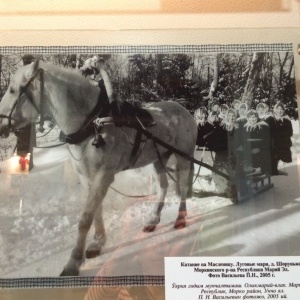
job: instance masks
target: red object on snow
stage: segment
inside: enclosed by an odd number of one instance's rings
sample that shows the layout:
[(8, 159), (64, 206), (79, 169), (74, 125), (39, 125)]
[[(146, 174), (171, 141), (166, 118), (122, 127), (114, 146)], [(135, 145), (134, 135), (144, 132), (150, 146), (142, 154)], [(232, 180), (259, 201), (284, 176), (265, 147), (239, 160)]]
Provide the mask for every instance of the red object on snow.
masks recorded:
[(21, 156), (19, 160), (19, 164), (20, 164), (22, 170), (24, 171), (26, 168), (26, 164), (29, 164), (29, 160), (25, 157), (27, 156)]

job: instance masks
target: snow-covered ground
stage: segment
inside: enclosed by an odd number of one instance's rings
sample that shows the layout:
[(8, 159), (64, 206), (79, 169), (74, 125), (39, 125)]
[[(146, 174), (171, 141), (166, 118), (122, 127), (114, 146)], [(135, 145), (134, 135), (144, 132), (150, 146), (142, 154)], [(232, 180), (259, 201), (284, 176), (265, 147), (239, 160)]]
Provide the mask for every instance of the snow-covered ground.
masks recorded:
[[(234, 205), (229, 199), (219, 196), (199, 197), (195, 196), (188, 200), (188, 212), (187, 227), (180, 230), (173, 230), (173, 224), (177, 215), (178, 203), (171, 180), (165, 206), (162, 212), (161, 222), (154, 233), (142, 233), (142, 226), (148, 218), (155, 199), (156, 183), (152, 166), (120, 173), (113, 184), (114, 189), (110, 189), (104, 203), (105, 221), (107, 232), (107, 242), (100, 257), (86, 260), (81, 269), (81, 276), (100, 274), (108, 276), (119, 275), (163, 275), (163, 256), (227, 256), (300, 255), (300, 182), (299, 177), (300, 155), (300, 139), (297, 131), (293, 139), (293, 162), (282, 166), (290, 175), (273, 177), (274, 188), (238, 205)], [(66, 146), (48, 149), (34, 149), (34, 167), (30, 173), (20, 171), (17, 158), (13, 157), (0, 163), (0, 276), (5, 278), (51, 276), (58, 276), (67, 261), (76, 239), (78, 220), (83, 208), (87, 193), (81, 185), (71, 166)], [(214, 183), (209, 179), (210, 172), (202, 168), (200, 173), (202, 177), (195, 183), (195, 187), (202, 186), (205, 190), (214, 189)], [(120, 195), (115, 189), (127, 195), (149, 195), (143, 198), (133, 198)], [(210, 161), (209, 153), (206, 153), (205, 160)], [(195, 151), (197, 158), (201, 155), (201, 151)]]

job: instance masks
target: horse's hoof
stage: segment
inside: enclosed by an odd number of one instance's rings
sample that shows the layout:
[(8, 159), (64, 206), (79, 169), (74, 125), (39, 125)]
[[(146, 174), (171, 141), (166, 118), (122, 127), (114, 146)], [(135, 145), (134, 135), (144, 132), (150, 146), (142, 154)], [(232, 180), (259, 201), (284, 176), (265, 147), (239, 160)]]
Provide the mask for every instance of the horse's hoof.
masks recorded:
[(95, 249), (91, 250), (86, 250), (86, 258), (89, 259), (94, 258), (100, 255), (100, 250), (98, 249)]
[(174, 227), (176, 229), (181, 229), (185, 227), (186, 225), (186, 220), (185, 215), (181, 215), (181, 213), (177, 218), (175, 222)]
[(179, 220), (181, 221), (176, 221), (174, 225), (174, 229), (180, 229), (185, 228), (186, 224), (185, 220)]
[(79, 270), (74, 268), (75, 269), (65, 269), (61, 272), (60, 276), (78, 276), (79, 274)]
[(160, 216), (154, 215), (156, 216), (152, 216), (152, 218), (148, 221), (146, 226), (144, 226), (143, 231), (144, 232), (153, 232), (155, 229), (157, 224), (159, 224), (160, 220)]
[(91, 244), (86, 251), (86, 258), (89, 259), (94, 258), (100, 255), (101, 251), (99, 247), (97, 246), (99, 245)]
[(157, 225), (152, 224), (147, 226), (146, 225), (143, 229), (143, 232), (153, 232), (155, 230), (156, 226)]

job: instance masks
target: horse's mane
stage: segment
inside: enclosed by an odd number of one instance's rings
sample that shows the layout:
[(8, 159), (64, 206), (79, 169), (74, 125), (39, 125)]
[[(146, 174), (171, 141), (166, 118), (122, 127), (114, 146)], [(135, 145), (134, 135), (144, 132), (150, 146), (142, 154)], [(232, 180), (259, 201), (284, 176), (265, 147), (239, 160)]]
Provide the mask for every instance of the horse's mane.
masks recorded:
[(68, 83), (72, 83), (74, 85), (79, 85), (82, 89), (89, 88), (87, 89), (95, 88), (90, 82), (88, 79), (83, 76), (82, 75), (79, 70), (78, 70), (67, 68), (49, 63), (43, 63), (43, 69), (48, 72), (53, 76), (58, 79), (62, 82)]

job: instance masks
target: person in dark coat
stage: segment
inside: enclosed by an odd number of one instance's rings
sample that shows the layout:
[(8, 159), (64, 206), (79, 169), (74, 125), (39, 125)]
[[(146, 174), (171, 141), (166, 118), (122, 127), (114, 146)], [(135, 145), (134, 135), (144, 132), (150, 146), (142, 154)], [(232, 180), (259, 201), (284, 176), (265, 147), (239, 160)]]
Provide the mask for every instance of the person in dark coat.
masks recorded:
[(203, 130), (204, 134), (203, 138), (204, 138), (205, 145), (209, 151), (218, 152), (226, 151), (227, 149), (227, 134), (225, 130), (225, 129), (220, 126), (220, 121), (218, 117), (218, 113), (215, 111), (211, 111), (208, 116), (208, 119)]
[(241, 101), (236, 99), (236, 101), (235, 99), (232, 103), (233, 110), (234, 109), (238, 115), (239, 108), (241, 104)]
[(196, 120), (198, 129), (197, 140), (197, 141), (196, 145), (199, 147), (205, 147), (205, 143), (204, 136), (207, 132), (206, 131), (206, 125), (207, 121), (208, 113), (205, 107), (201, 107), (195, 112), (195, 116), (194, 116)]
[(246, 182), (244, 179), (244, 174), (241, 168), (241, 160), (243, 159), (242, 152), (240, 148), (241, 143), (240, 138), (241, 126), (237, 118), (237, 112), (233, 108), (229, 108), (226, 117), (220, 125), (226, 130), (227, 136), (227, 168), (226, 170), (230, 178), (228, 184), (227, 193), (228, 197), (232, 199), (233, 202), (238, 200), (238, 193), (241, 198), (245, 194), (247, 194), (247, 187)]
[(270, 123), (271, 121), (274, 117), (272, 112), (270, 112), (268, 104), (264, 103), (263, 104), (265, 108), (264, 115), (263, 114), (263, 119), (269, 126), (270, 128)]
[(272, 152), (272, 175), (287, 175), (287, 173), (282, 171), (278, 170), (278, 164), (280, 160), (287, 163), (292, 162), (292, 154), (290, 149), (292, 145), (291, 138), (293, 134), (293, 130), (291, 121), (289, 117), (284, 115), (285, 111), (284, 105), (279, 101), (275, 106), (273, 112), (273, 118), (269, 119), (270, 127), (271, 138)]
[[(206, 149), (215, 153), (212, 155), (213, 161), (213, 167), (219, 171), (226, 172), (228, 163), (227, 146), (227, 133), (226, 129), (222, 126), (220, 121), (218, 117), (218, 112), (214, 111), (211, 111), (208, 116), (208, 120), (203, 128), (204, 136), (203, 136)], [(212, 172), (212, 179), (215, 186), (216, 192), (224, 192), (228, 184), (228, 180)]]
[(222, 104), (221, 106), (220, 115), (219, 113), (219, 118), (221, 121), (226, 118), (227, 113), (228, 109), (228, 106), (226, 104)]
[(211, 104), (211, 111), (213, 111), (217, 113), (219, 116), (220, 112), (220, 105), (218, 101), (217, 100), (215, 101)]
[(261, 120), (264, 120), (265, 118), (265, 112), (266, 108), (264, 104), (265, 103), (258, 103), (256, 107), (256, 110), (258, 114), (258, 118)]
[(239, 107), (238, 116), (237, 120), (236, 120), (240, 128), (244, 128), (243, 127), (247, 122), (247, 115), (248, 107), (246, 103), (241, 103)]
[(243, 146), (240, 146), (247, 144), (247, 142), (245, 136), (245, 131), (244, 127), (247, 122), (248, 122), (247, 117), (248, 107), (246, 103), (241, 103), (239, 107), (238, 116), (237, 120), (236, 121), (238, 125), (237, 129), (235, 130), (236, 140), (238, 140), (239, 144), (239, 149), (243, 149)]
[(244, 152), (247, 162), (251, 164), (253, 168), (260, 168), (261, 172), (271, 174), (271, 154), (270, 143), (269, 138), (270, 140), (269, 126), (264, 120), (260, 120), (257, 111), (251, 109), (247, 114), (247, 122), (244, 126), (246, 142), (248, 142), (244, 146), (243, 152)]
[(194, 114), (194, 118), (196, 121), (197, 125), (198, 125), (200, 121), (202, 123), (207, 121), (208, 112), (206, 108), (207, 107), (201, 106), (201, 107), (195, 110)]
[(231, 108), (230, 107), (227, 111), (226, 116), (221, 122), (221, 127), (223, 127), (227, 132), (231, 132), (235, 130), (234, 129), (238, 127), (237, 120), (237, 114), (235, 110)]
[[(239, 147), (238, 133), (239, 125), (237, 122), (237, 114), (235, 110), (231, 108), (229, 108), (226, 115), (226, 118), (222, 120), (222, 121), (220, 125), (226, 133), (227, 139), (227, 143), (226, 141), (227, 147), (227, 160), (228, 168), (231, 169), (235, 169), (236, 167), (237, 160), (236, 156), (237, 152), (237, 148)], [(229, 172), (230, 174), (230, 169)]]

